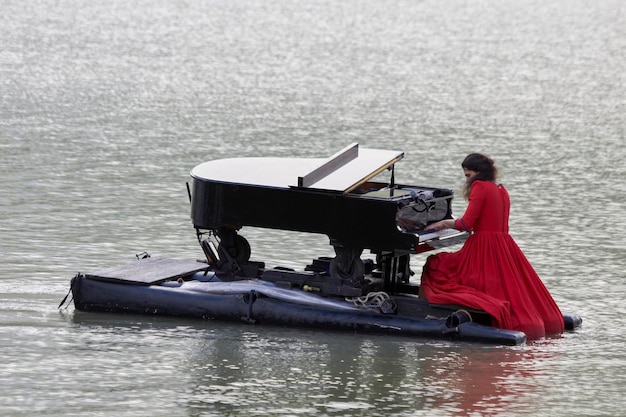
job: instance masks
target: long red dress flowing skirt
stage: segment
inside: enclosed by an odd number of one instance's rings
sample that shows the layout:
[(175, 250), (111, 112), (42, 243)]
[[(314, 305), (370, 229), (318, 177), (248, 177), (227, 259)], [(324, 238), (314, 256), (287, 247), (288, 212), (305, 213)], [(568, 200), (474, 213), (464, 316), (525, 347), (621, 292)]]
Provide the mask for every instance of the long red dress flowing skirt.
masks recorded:
[(529, 340), (562, 333), (564, 328), (563, 316), (547, 289), (515, 241), (508, 233), (502, 232), (483, 231), (473, 233), (458, 252), (443, 252), (429, 257), (422, 273), (422, 290), (427, 300), (432, 303), (443, 304), (454, 304), (487, 311), (493, 318), (494, 327), (523, 331)]

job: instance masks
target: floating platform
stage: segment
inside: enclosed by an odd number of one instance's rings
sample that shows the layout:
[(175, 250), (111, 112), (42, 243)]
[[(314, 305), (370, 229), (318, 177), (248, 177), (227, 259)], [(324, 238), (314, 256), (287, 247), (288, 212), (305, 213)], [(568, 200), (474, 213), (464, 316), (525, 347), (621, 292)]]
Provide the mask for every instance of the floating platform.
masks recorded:
[[(81, 311), (160, 315), (239, 322), (371, 333), (382, 333), (424, 338), (466, 341), (505, 345), (521, 345), (527, 340), (522, 332), (494, 328), (489, 325), (489, 316), (483, 312), (467, 310), (457, 306), (430, 305), (411, 293), (387, 296), (378, 293), (379, 298), (348, 297), (343, 299), (325, 297), (297, 288), (288, 288), (260, 279), (243, 279), (224, 281), (205, 263), (162, 258), (144, 258), (118, 267), (87, 274), (78, 274), (70, 281), (75, 307)], [(579, 325), (574, 317), (568, 317), (571, 329)]]

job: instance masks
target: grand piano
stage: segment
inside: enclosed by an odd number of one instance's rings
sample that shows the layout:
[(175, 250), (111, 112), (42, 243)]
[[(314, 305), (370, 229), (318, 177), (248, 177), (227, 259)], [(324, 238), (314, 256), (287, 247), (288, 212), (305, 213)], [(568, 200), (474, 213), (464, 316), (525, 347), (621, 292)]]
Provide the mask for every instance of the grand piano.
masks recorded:
[[(280, 158), (258, 157), (213, 160), (196, 166), (191, 172), (192, 183), (189, 189), (191, 204), (191, 218), (201, 245), (210, 263), (224, 276), (260, 278), (290, 287), (306, 287), (327, 295), (360, 295), (379, 288), (390, 293), (418, 291), (409, 281), (412, 272), (409, 265), (410, 255), (461, 243), (468, 237), (467, 232), (450, 229), (434, 232), (424, 232), (424, 227), (433, 222), (452, 217), (451, 203), (454, 193), (448, 189), (399, 184), (395, 183), (395, 166), (405, 155), (400, 151), (360, 148), (358, 143), (353, 143), (328, 158)], [(246, 226), (323, 234), (328, 236), (335, 253), (335, 258), (318, 258), (302, 272), (280, 269), (265, 269), (263, 263), (250, 261), (250, 244), (239, 232)], [(362, 254), (367, 249), (375, 256), (374, 260), (362, 260)]]

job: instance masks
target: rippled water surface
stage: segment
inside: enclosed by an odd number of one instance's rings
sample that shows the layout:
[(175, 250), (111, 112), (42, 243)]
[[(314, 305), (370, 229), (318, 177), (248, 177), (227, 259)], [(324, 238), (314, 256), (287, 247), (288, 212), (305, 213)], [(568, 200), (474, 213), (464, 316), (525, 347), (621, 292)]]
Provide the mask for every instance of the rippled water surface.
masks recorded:
[[(625, 346), (626, 192), (626, 5), (621, 1), (338, 1), (156, 1), (3, 0), (0, 18), (0, 361), (0, 414), (13, 416), (142, 415), (160, 416), (393, 415), (625, 416), (626, 372)], [(71, 308), (57, 309), (75, 273), (125, 263), (141, 252), (192, 260), (202, 256), (190, 222), (186, 182), (192, 167), (208, 159), (242, 156), (326, 157), (355, 140), (365, 147), (405, 150), (405, 159), (395, 168), (398, 182), (458, 188), (462, 181), (459, 163), (468, 152), (483, 151), (495, 157), (512, 198), (511, 231), (564, 312), (583, 315), (584, 328), (559, 338), (512, 348), (392, 337), (336, 333), (173, 319), (81, 313)], [(303, 268), (313, 258), (332, 253), (326, 237), (252, 229), (241, 232), (252, 242), (253, 258), (275, 265)], [(420, 270), (425, 258), (422, 254), (413, 258), (414, 270)], [(465, 202), (457, 197), (454, 211), (462, 213)]]

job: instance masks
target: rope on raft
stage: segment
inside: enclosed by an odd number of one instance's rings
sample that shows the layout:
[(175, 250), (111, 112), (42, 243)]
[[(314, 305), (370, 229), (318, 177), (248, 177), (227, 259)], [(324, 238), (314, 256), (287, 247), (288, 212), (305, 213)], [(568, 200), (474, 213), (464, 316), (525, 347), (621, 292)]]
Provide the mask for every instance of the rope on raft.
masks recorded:
[(364, 296), (356, 297), (346, 297), (345, 300), (350, 303), (358, 307), (363, 307), (370, 310), (379, 311), (383, 313), (392, 313), (396, 310), (397, 306), (386, 292), (381, 291), (377, 292), (371, 292)]

